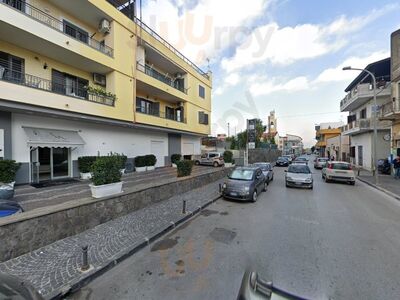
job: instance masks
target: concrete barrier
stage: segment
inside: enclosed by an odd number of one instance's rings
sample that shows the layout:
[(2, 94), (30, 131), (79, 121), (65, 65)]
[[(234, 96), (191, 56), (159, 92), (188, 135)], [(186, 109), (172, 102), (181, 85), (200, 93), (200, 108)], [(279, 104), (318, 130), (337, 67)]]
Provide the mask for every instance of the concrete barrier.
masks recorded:
[(40, 208), (0, 220), (0, 263), (34, 250), (69, 236), (72, 236), (106, 222), (147, 206), (167, 199), (177, 194), (184, 193), (199, 187), (216, 181), (227, 175), (232, 170), (229, 168), (222, 168), (213, 172), (185, 178), (177, 178), (177, 180), (171, 183), (155, 185), (153, 187), (133, 192), (124, 193), (114, 196), (101, 199), (86, 198), (48, 207)]

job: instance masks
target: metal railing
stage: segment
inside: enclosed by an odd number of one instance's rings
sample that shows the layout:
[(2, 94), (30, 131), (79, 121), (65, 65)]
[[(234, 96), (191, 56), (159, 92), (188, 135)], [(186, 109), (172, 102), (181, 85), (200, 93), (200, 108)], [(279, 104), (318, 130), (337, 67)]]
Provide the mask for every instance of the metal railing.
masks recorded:
[[(0, 0), (0, 2), (15, 9), (52, 28), (58, 31), (66, 34), (66, 27), (64, 23), (47, 13), (39, 9), (24, 1), (18, 0)], [(94, 49), (99, 51), (113, 58), (113, 49), (94, 39), (89, 36), (83, 36), (78, 33), (77, 36), (67, 35), (89, 46)]]
[(209, 75), (205, 72), (199, 67), (191, 61), (173, 46), (163, 38), (146, 24), (137, 17), (130, 15), (133, 13), (129, 10), (130, 9), (126, 10), (129, 0), (127, 0), (126, 5), (121, 5), (118, 1), (106, 0), (122, 13), (132, 20), (145, 31), (151, 36), (161, 43), (181, 59), (187, 63), (201, 75), (208, 79), (209, 79)]
[(187, 89), (186, 89), (182, 86), (181, 86), (175, 81), (166, 75), (147, 65), (143, 65), (139, 63), (137, 63), (137, 70), (138, 70), (144, 73), (149, 76), (154, 78), (178, 90), (186, 94), (187, 94)]
[(137, 113), (139, 113), (156, 117), (168, 120), (171, 120), (180, 123), (186, 123), (186, 118), (182, 117), (178, 118), (177, 115), (169, 115), (162, 111), (151, 111), (142, 110), (142, 108), (141, 107), (137, 107), (136, 110)]
[[(372, 118), (369, 118), (365, 119), (359, 119), (354, 121), (347, 124), (342, 127), (342, 132), (353, 131), (351, 132), (356, 132), (362, 130), (373, 130), (374, 124), (374, 119)], [(391, 126), (391, 122), (389, 121), (385, 121), (377, 120), (377, 128), (380, 129), (390, 128)]]
[[(100, 94), (89, 91), (84, 87), (76, 83), (67, 84), (63, 83), (59, 83), (42, 78), (32, 75), (24, 73), (4, 67), (0, 65), (0, 81), (4, 81), (28, 87), (46, 91), (80, 99), (110, 106), (114, 106), (115, 102), (115, 98), (113, 97)], [(0, 61), (1, 65), (3, 63)]]

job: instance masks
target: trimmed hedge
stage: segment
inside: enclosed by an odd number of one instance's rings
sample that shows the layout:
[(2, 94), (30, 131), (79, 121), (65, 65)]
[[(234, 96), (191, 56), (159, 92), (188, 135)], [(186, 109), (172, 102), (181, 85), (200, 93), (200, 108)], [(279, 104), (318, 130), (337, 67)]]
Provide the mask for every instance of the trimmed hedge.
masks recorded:
[(98, 157), (91, 167), (92, 177), (91, 179), (94, 185), (96, 186), (114, 183), (122, 181), (121, 180), (120, 165), (121, 161), (120, 156), (116, 155), (112, 155), (110, 156)]
[(118, 164), (120, 169), (125, 169), (127, 160), (127, 156), (123, 154), (115, 154), (115, 156), (116, 156), (119, 163)]
[(83, 157), (78, 157), (78, 163), (79, 171), (82, 173), (89, 173), (93, 164), (98, 158), (98, 156), (81, 156)]
[(16, 174), (19, 168), (20, 168), (20, 164), (18, 162), (17, 164), (15, 160), (0, 160), (0, 183), (4, 183), (6, 184), (15, 181)]
[(145, 156), (146, 166), (155, 166), (157, 162), (157, 159), (155, 155), (151, 154)]
[(171, 163), (173, 164), (177, 164), (177, 162), (179, 162), (181, 160), (182, 156), (181, 154), (172, 154), (171, 157)]
[(194, 163), (192, 162), (194, 161), (187, 160), (177, 161), (177, 176), (179, 177), (183, 177), (190, 176), (191, 174), (192, 168)]
[(135, 160), (135, 167), (146, 167), (146, 161), (145, 156), (139, 156), (135, 157), (134, 162)]
[(233, 163), (233, 153), (230, 151), (228, 150), (223, 153), (223, 158), (225, 163)]

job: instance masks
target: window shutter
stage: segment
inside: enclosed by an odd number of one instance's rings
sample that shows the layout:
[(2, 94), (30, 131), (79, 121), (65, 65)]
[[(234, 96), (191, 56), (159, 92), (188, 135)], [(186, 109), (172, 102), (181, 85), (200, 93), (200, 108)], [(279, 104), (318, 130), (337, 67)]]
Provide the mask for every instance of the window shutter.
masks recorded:
[(64, 73), (58, 71), (53, 69), (52, 72), (52, 91), (56, 93), (63, 94), (65, 94), (65, 77)]
[(152, 114), (155, 116), (159, 116), (160, 108), (160, 103), (156, 102), (154, 104), (153, 102), (151, 106), (152, 108)]
[(204, 114), (204, 124), (207, 125), (209, 124), (208, 116), (210, 116), (208, 114)]

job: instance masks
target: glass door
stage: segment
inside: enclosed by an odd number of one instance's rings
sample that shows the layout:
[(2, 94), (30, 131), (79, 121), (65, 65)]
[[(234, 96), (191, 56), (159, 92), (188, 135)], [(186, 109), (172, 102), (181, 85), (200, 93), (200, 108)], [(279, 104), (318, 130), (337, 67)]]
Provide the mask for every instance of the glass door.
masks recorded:
[(67, 177), (68, 177), (70, 173), (69, 170), (69, 148), (52, 148), (52, 179), (56, 178)]
[(31, 179), (31, 183), (39, 183), (39, 165), (40, 165), (39, 161), (39, 157), (38, 155), (39, 151), (37, 147), (36, 148), (32, 148), (31, 146), (30, 155), (30, 163)]

